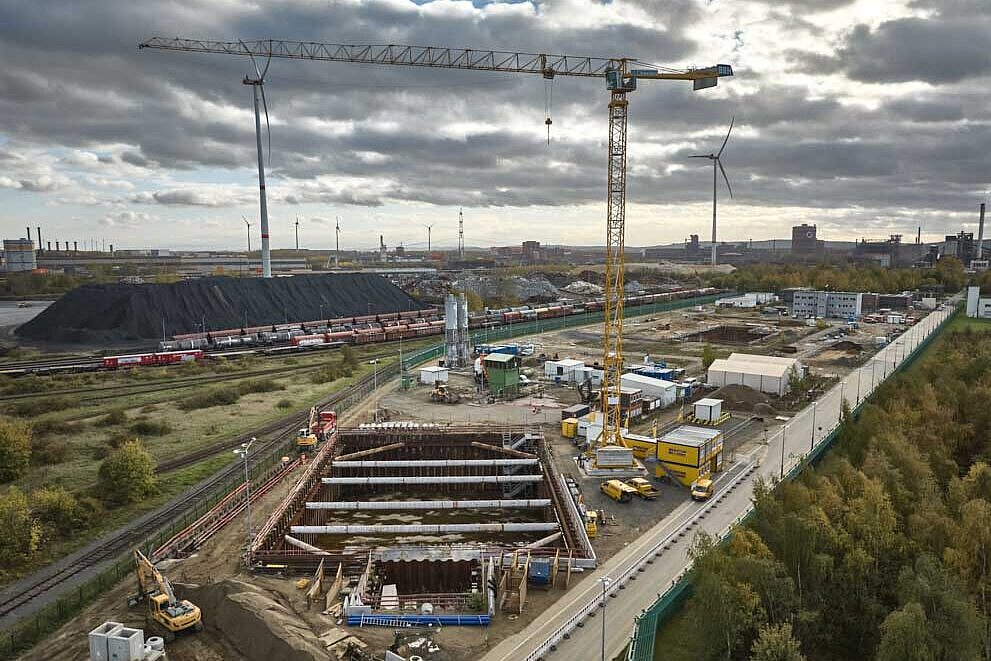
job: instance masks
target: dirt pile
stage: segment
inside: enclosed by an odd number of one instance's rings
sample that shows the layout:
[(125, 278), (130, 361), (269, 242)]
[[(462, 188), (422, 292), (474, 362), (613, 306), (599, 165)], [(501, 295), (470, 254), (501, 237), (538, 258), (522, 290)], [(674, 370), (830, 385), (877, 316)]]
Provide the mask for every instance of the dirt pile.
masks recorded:
[(104, 284), (84, 285), (71, 291), (15, 332), (22, 337), (60, 343), (110, 343), (161, 338), (168, 335), (196, 332), (205, 324), (206, 331), (283, 323), (287, 321), (314, 320), (416, 309), (425, 307), (381, 276), (370, 274), (327, 274), (268, 279), (212, 277), (171, 284), (150, 284), (130, 285)]
[(271, 594), (245, 582), (231, 579), (214, 584), (199, 586), (187, 586), (182, 595), (197, 604), (205, 614), (204, 625), (212, 636), (216, 636), (224, 645), (237, 653), (237, 657), (251, 661), (329, 661), (334, 658), (327, 652), (317, 636), (291, 609), (275, 600)]
[(740, 411), (754, 411), (756, 406), (760, 404), (766, 405), (770, 400), (770, 396), (749, 387), (736, 384), (721, 387), (709, 396), (714, 398), (723, 400), (725, 409)]

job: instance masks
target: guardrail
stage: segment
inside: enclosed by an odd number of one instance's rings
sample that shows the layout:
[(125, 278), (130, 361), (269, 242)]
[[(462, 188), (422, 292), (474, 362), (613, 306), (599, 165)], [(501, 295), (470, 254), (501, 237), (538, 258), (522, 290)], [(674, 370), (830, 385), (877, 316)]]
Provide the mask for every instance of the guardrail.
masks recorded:
[[(627, 661), (653, 661), (655, 640), (657, 630), (691, 592), (692, 582), (690, 568), (686, 567), (677, 580), (641, 615), (634, 620), (633, 631), (626, 655)], [(872, 401), (881, 386), (887, 379), (908, 367), (920, 356), (939, 335), (947, 324), (960, 312), (961, 306), (957, 305), (952, 313), (945, 316), (936, 327), (925, 336), (912, 351), (903, 357), (899, 364), (851, 409), (851, 414), (856, 418), (865, 406)], [(790, 481), (796, 479), (806, 467), (818, 461), (839, 436), (839, 425), (837, 424), (789, 469), (784, 479)], [(754, 507), (750, 502), (740, 516), (718, 534), (719, 541), (725, 541), (731, 537), (733, 531), (753, 515)]]

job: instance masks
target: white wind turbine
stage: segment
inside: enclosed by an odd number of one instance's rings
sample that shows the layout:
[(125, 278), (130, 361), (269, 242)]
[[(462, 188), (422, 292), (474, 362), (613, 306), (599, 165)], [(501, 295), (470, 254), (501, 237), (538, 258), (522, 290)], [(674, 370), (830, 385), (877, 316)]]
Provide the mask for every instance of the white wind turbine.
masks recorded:
[(717, 167), (723, 176), (728, 190), (731, 197), (733, 197), (732, 189), (721, 161), (721, 156), (726, 146), (735, 121), (735, 115), (731, 120), (730, 126), (725, 138), (718, 152), (714, 153), (690, 156), (693, 158), (702, 158), (711, 159), (713, 166), (713, 202), (712, 231), (711, 264), (715, 267), (717, 260)]

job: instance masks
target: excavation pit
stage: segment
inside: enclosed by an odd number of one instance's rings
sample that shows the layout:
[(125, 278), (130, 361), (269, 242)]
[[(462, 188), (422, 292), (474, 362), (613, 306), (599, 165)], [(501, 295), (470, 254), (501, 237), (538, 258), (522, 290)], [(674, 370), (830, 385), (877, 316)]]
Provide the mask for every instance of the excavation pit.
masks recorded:
[(344, 614), (349, 624), (400, 624), (486, 624), (498, 610), (521, 608), (526, 598), (526, 584), (553, 585), (570, 581), (571, 571), (594, 567), (596, 560), (579, 513), (560, 474), (555, 471), (540, 430), (506, 426), (445, 426), (409, 423), (383, 423), (336, 431), (317, 453), (295, 487), (266, 522), (252, 544), (252, 566), (259, 571), (313, 572), (322, 561), (326, 572), (335, 572), (339, 565), (352, 586), (344, 601)]
[(720, 344), (751, 345), (760, 343), (777, 334), (778, 330), (762, 325), (721, 325), (686, 335), (682, 338), (687, 341)]

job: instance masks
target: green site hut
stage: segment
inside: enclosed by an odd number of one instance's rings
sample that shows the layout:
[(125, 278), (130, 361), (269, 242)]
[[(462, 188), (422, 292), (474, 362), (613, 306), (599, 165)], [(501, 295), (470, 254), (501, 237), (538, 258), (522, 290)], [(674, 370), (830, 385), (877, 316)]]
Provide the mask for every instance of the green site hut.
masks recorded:
[(499, 396), (506, 394), (515, 394), (519, 392), (520, 386), (520, 357), (515, 355), (506, 353), (493, 353), (485, 356), (484, 361), (491, 395)]

